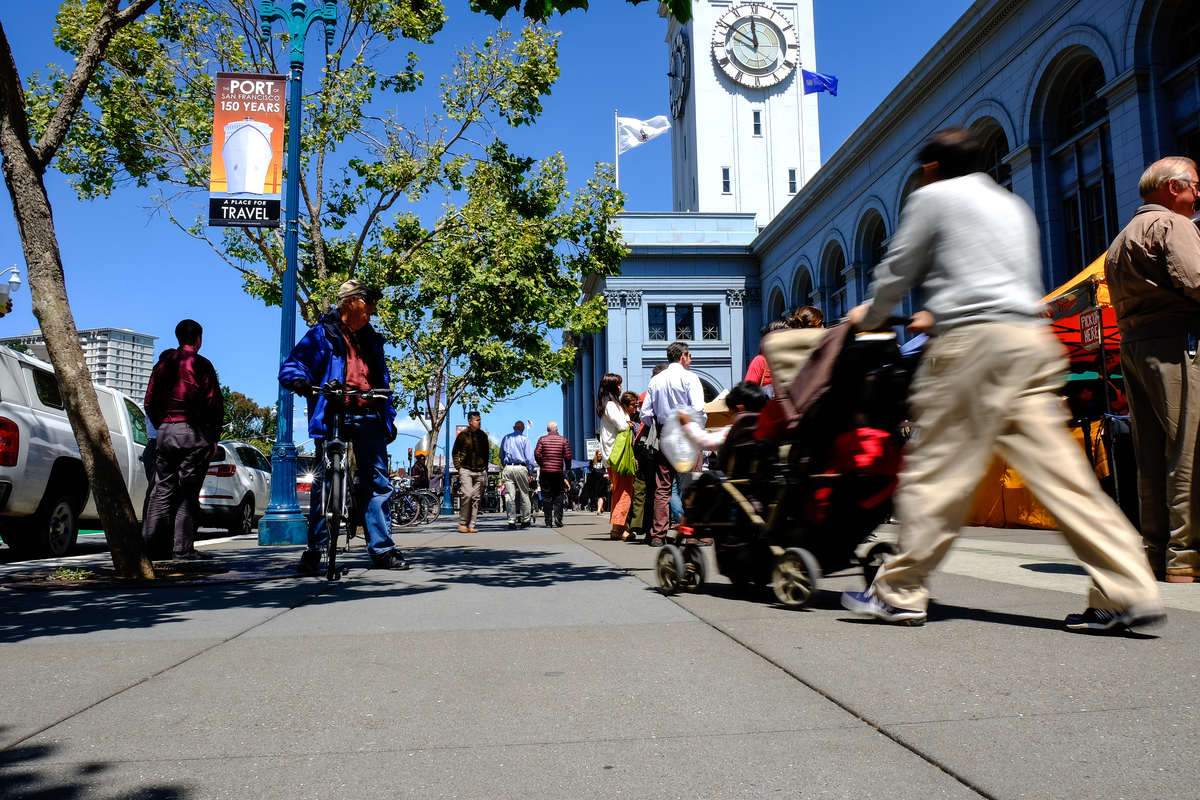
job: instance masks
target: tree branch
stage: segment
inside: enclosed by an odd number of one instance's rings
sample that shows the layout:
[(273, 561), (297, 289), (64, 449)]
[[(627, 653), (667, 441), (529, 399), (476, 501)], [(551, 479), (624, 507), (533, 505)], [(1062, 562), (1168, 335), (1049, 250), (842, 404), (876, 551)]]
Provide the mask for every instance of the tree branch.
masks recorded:
[(44, 171), (60, 147), (73, 120), (81, 105), (91, 80), (103, 59), (108, 44), (119, 29), (129, 24), (151, 7), (157, 0), (134, 0), (122, 11), (117, 11), (120, 0), (106, 0), (100, 16), (84, 51), (79, 58), (47, 128), (34, 150), (38, 162)]

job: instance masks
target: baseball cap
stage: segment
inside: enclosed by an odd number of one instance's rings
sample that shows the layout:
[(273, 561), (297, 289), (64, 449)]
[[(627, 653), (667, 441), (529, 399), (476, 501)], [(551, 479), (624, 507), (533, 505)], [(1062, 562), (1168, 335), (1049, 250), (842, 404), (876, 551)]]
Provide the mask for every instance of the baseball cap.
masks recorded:
[(336, 298), (338, 302), (356, 295), (363, 295), (370, 301), (377, 302), (383, 294), (379, 290), (369, 286), (363, 282), (356, 279), (350, 279), (343, 283), (338, 290)]

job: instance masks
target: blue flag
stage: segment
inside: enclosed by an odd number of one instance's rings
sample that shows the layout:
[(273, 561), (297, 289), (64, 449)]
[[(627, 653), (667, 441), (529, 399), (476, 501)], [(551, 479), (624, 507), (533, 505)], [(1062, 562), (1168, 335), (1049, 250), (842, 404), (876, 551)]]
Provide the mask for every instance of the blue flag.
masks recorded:
[(833, 96), (837, 97), (838, 79), (834, 76), (828, 75), (802, 70), (802, 74), (804, 85), (804, 94), (818, 93), (822, 91), (827, 91)]

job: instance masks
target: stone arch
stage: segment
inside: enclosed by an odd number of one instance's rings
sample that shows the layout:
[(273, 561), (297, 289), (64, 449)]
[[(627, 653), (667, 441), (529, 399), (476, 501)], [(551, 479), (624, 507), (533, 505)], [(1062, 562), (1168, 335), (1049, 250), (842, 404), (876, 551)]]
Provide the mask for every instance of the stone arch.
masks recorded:
[(781, 286), (777, 285), (770, 292), (766, 308), (766, 317), (764, 324), (780, 319), (787, 310), (785, 294)]
[(811, 293), (816, 286), (814, 279), (814, 273), (806, 257), (801, 257), (797, 264), (793, 275), (789, 297), (790, 308), (794, 308), (809, 304)]
[(817, 272), (818, 283), (815, 288), (834, 290), (841, 286), (844, 279), (840, 270), (835, 269), (836, 258), (840, 257), (843, 270), (849, 262), (847, 256), (850, 251), (839, 229), (833, 228), (829, 232), (821, 251), (820, 265)]
[(912, 192), (919, 186), (923, 171), (921, 166), (918, 164), (899, 186), (896, 201), (896, 216), (897, 222), (897, 228), (903, 212), (903, 208)]
[(881, 239), (885, 239), (894, 232), (888, 224), (882, 205), (877, 198), (871, 197), (861, 210), (854, 240), (853, 257), (854, 262), (867, 266), (875, 266), (879, 263), (876, 258), (875, 245), (879, 242), (875, 239), (882, 230)]
[(975, 118), (969, 127), (979, 141), (983, 154), (982, 168), (1000, 185), (1011, 188), (1011, 169), (1003, 160), (1012, 150), (1014, 141), (1010, 132), (1000, 120), (991, 115), (982, 115)]
[(978, 135), (997, 125), (1003, 132), (1011, 148), (1015, 148), (1021, 141), (1018, 137), (1018, 129), (1014, 124), (1008, 110), (998, 101), (987, 99), (978, 103), (967, 113), (962, 122), (962, 127), (967, 128)]
[(1044, 124), (1046, 112), (1055, 108), (1060, 98), (1055, 93), (1055, 89), (1061, 89), (1069, 75), (1084, 61), (1090, 58), (1098, 59), (1104, 70), (1105, 78), (1110, 81), (1117, 76), (1116, 60), (1108, 43), (1101, 34), (1091, 27), (1075, 26), (1066, 30), (1051, 44), (1045, 49), (1027, 84), (1022, 110), (1025, 116), (1022, 127), (1029, 142), (1040, 141), (1045, 137)]

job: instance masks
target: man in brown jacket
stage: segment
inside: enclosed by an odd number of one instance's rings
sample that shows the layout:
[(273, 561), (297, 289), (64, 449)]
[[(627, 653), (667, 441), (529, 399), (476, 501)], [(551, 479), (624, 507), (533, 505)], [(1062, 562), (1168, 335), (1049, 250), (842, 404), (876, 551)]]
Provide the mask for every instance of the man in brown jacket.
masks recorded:
[(458, 528), (459, 532), (477, 532), (476, 524), (483, 488), (487, 481), (487, 473), (490, 456), (490, 441), (487, 433), (481, 430), (481, 417), (478, 411), (470, 411), (468, 415), (468, 427), (457, 436), (452, 451), (453, 462), (458, 471), (461, 486), (460, 521)]
[(1200, 333), (1200, 232), (1189, 218), (1196, 210), (1198, 176), (1195, 162), (1187, 158), (1165, 158), (1149, 166), (1139, 182), (1139, 192), (1145, 203), (1110, 247), (1104, 266), (1121, 334), (1121, 363), (1128, 401), (1138, 470), (1141, 529), (1150, 566), (1161, 581), (1190, 583), (1200, 578), (1200, 534), (1193, 462), (1200, 425), (1200, 363), (1196, 356), (1197, 337)]

